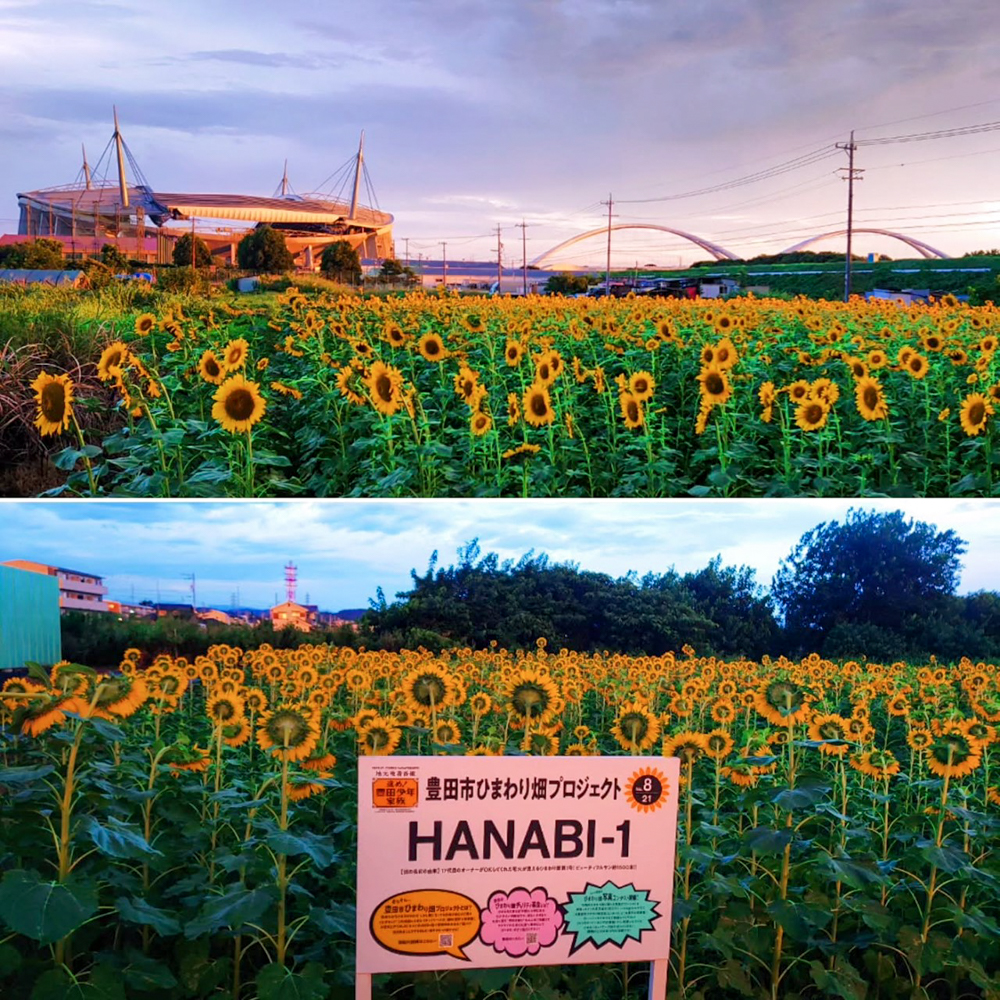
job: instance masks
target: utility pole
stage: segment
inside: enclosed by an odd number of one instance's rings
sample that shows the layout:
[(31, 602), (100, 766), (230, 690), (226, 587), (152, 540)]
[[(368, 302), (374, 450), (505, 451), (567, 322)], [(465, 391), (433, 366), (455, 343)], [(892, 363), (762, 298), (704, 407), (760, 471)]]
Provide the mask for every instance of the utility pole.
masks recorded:
[(440, 245), (442, 246), (443, 283), (443, 287), (447, 289), (447, 267), (446, 246), (446, 242), (442, 241)]
[(409, 238), (404, 238), (405, 248), (405, 265), (409, 267)]
[(601, 204), (606, 204), (608, 208), (607, 250), (606, 265), (606, 295), (610, 296), (611, 280), (610, 282), (611, 259), (612, 212), (613, 202), (612, 194), (609, 191), (609, 198), (607, 202), (601, 202)]
[(191, 253), (191, 257), (192, 279), (194, 279), (196, 272), (196, 246), (195, 242), (196, 238), (195, 233), (195, 219), (192, 215), (191, 226), (191, 245), (190, 249)]
[(848, 183), (847, 232), (845, 264), (844, 302), (848, 302), (851, 294), (851, 285), (853, 218), (853, 186), (855, 179), (860, 180), (863, 170), (854, 168), (854, 155), (857, 147), (854, 141), (854, 129), (850, 134), (850, 140), (847, 144), (837, 143), (837, 148), (846, 150), (848, 154), (848, 163), (846, 179)]
[(497, 295), (502, 294), (502, 250), (503, 246), (501, 240), (501, 228), (499, 223), (496, 228), (497, 246), (496, 250), (497, 254)]
[(522, 229), (522, 294), (527, 297), (527, 276), (526, 253), (526, 231), (527, 225), (523, 219), (521, 223), (516, 225)]
[(192, 602), (192, 608), (196, 610), (197, 608), (196, 593), (196, 580), (195, 573), (181, 574), (182, 578), (190, 580), (190, 587)]

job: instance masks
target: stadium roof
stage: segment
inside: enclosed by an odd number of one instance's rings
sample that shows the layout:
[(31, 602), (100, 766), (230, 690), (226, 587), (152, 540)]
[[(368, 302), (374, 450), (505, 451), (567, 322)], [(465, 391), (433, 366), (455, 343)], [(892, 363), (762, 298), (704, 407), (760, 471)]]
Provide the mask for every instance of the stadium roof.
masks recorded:
[(350, 218), (350, 204), (325, 200), (321, 196), (274, 198), (232, 194), (194, 193), (163, 193), (136, 186), (128, 189), (129, 208), (122, 205), (118, 185), (98, 187), (66, 186), (19, 193), (17, 198), (42, 213), (52, 209), (64, 214), (112, 217), (118, 213), (127, 214), (139, 205), (159, 224), (170, 219), (211, 218), (257, 222), (331, 224), (341, 221), (365, 228), (377, 229), (393, 224), (393, 215), (358, 205), (355, 217)]

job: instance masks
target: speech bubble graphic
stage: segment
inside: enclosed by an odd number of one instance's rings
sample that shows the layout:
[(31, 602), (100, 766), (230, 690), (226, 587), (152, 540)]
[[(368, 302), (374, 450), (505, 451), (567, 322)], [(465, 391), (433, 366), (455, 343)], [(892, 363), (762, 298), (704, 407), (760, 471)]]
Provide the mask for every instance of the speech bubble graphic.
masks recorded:
[(649, 890), (637, 890), (633, 884), (618, 886), (609, 880), (601, 886), (588, 883), (583, 892), (569, 892), (569, 902), (563, 906), (567, 933), (573, 935), (570, 956), (589, 941), (596, 949), (610, 943), (620, 947), (629, 939), (640, 941), (642, 932), (653, 929), (653, 924), (660, 916), (656, 908), (660, 903), (649, 899)]
[(479, 905), (474, 900), (460, 893), (445, 890), (425, 889), (396, 894), (380, 903), (371, 916), (369, 927), (373, 938), (383, 947), (392, 952), (409, 955), (428, 955), (447, 954), (464, 961), (470, 961), (462, 949), (477, 937), (481, 924)]
[(481, 940), (498, 952), (517, 958), (527, 953), (533, 955), (554, 943), (565, 920), (556, 900), (542, 887), (530, 891), (524, 888), (517, 888), (508, 893), (499, 890), (490, 895), (486, 909), (482, 913)]

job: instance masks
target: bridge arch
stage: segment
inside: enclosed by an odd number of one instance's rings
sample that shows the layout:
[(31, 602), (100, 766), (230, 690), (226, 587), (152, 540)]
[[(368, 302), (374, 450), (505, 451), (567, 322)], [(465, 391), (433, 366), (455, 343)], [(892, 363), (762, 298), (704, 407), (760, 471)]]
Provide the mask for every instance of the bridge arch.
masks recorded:
[[(740, 260), (739, 256), (712, 242), (687, 232), (655, 224), (633, 223), (612, 224), (611, 230), (642, 229), (660, 231), (681, 237), (695, 244), (712, 255), (717, 260)], [(586, 239), (607, 233), (609, 227), (605, 226), (571, 237), (537, 256), (531, 261), (531, 265), (538, 265), (558, 252)]]
[[(853, 228), (852, 233), (866, 233), (882, 235), (897, 239), (915, 249), (925, 258), (931, 258), (950, 259), (950, 255), (930, 246), (922, 241), (897, 232), (874, 228)], [(847, 234), (846, 228), (815, 235), (788, 248), (782, 253), (790, 253), (799, 251), (823, 239)]]

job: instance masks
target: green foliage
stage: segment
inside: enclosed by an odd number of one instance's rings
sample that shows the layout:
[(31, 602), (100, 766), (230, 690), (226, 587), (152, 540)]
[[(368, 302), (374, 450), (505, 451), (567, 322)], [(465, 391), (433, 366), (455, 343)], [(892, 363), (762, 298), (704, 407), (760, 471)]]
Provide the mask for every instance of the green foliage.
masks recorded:
[(237, 247), (237, 260), (240, 268), (258, 273), (278, 273), (290, 271), (294, 268), (294, 260), (286, 244), (284, 235), (270, 226), (263, 225), (255, 228), (241, 239)]
[(934, 620), (950, 613), (965, 544), (953, 531), (938, 532), (931, 524), (906, 520), (902, 512), (880, 513), (851, 509), (844, 523), (827, 522), (806, 533), (780, 567), (773, 583), (773, 596), (783, 615), (793, 650), (827, 650), (827, 642), (837, 646), (849, 641), (853, 648), (837, 650), (843, 655), (865, 650), (875, 657), (892, 648), (898, 656), (928, 656), (931, 652), (948, 653), (937, 646), (941, 639)]
[(329, 279), (344, 283), (356, 284), (361, 280), (362, 270), (358, 251), (347, 241), (337, 241), (324, 247), (320, 257), (320, 271), (323, 276)]
[(549, 278), (546, 283), (545, 289), (547, 293), (570, 295), (586, 292), (591, 282), (587, 275), (576, 275), (569, 273), (560, 273)]
[(583, 650), (609, 649), (618, 652), (657, 655), (688, 643), (718, 653), (757, 656), (774, 651), (777, 629), (766, 597), (759, 592), (752, 569), (724, 569), (716, 559), (703, 572), (682, 577), (673, 571), (636, 580), (632, 575), (616, 579), (601, 573), (582, 571), (573, 564), (550, 564), (546, 556), (528, 553), (518, 561), (501, 561), (495, 553), (482, 555), (475, 540), (460, 550), (458, 564), (437, 569), (436, 553), (423, 577), (412, 571), (413, 588), (394, 603), (375, 603), (364, 623), (379, 644), (391, 647), (462, 645), (481, 648), (494, 641), (506, 649), (528, 646), (539, 636), (546, 636), (554, 646)]
[(27, 269), (60, 270), (65, 267), (63, 245), (58, 239), (36, 238), (0, 247), (0, 269)]
[(114, 244), (106, 243), (102, 245), (99, 257), (100, 262), (106, 267), (115, 272), (122, 271), (128, 268), (129, 264), (128, 258)]
[(200, 268), (210, 267), (213, 263), (211, 252), (207, 244), (202, 238), (185, 232), (174, 244), (172, 258), (175, 266), (184, 267), (190, 267), (192, 260), (191, 246), (193, 240), (195, 248), (195, 267)]

